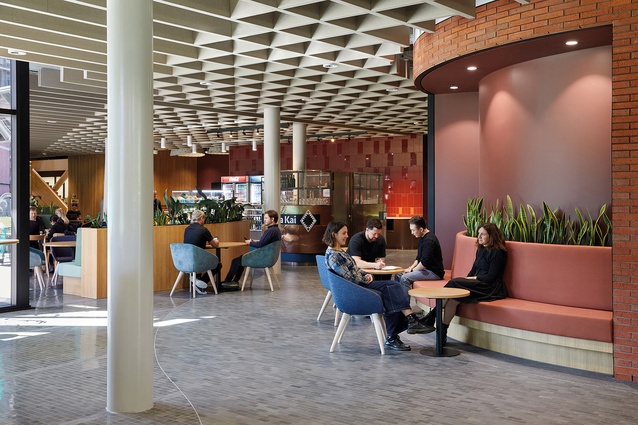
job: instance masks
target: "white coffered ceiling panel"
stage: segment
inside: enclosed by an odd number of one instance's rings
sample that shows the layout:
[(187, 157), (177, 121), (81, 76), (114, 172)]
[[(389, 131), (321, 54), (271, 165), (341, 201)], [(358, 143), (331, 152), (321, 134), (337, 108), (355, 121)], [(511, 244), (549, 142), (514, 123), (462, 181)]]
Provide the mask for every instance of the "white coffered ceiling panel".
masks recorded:
[[(372, 136), (425, 132), (427, 121), (426, 95), (416, 90), (411, 80), (409, 55), (400, 56), (410, 46), (413, 30), (432, 32), (436, 19), (454, 15), (473, 18), (476, 0), (154, 0), (154, 60), (155, 142), (158, 149), (161, 137), (167, 137), (167, 148), (182, 148), (190, 134), (197, 143), (210, 146), (224, 141), (262, 139), (263, 132), (250, 130), (233, 134), (218, 129), (261, 125), (264, 107), (280, 106), (282, 121), (308, 123), (307, 135), (363, 131)], [(23, 51), (27, 54), (16, 58), (32, 62), (31, 97), (32, 106), (31, 151), (33, 157), (84, 154), (103, 151), (106, 132), (106, 0), (0, 0), (0, 56), (9, 57), (8, 48)], [(282, 129), (282, 135), (291, 136), (292, 126)]]

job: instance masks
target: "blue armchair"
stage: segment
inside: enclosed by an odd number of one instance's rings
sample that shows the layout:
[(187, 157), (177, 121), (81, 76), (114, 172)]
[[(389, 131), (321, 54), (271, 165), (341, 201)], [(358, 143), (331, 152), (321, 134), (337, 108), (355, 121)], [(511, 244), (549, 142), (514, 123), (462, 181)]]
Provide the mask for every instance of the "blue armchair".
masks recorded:
[(212, 271), (219, 264), (219, 260), (217, 256), (203, 249), (191, 244), (177, 243), (171, 243), (170, 248), (173, 261), (175, 267), (179, 272), (178, 276), (171, 291), (169, 296), (172, 297), (173, 293), (185, 274), (191, 275), (191, 282), (188, 289), (191, 291), (195, 299), (197, 291), (195, 290), (196, 278), (197, 273), (207, 272), (216, 295), (218, 292)]
[(386, 336), (385, 324), (382, 315), (384, 311), (383, 303), (379, 292), (358, 285), (339, 276), (330, 270), (328, 273), (328, 280), (333, 298), (337, 308), (343, 312), (343, 316), (341, 320), (330, 349), (330, 353), (334, 351), (336, 344), (341, 342), (343, 334), (352, 315), (370, 315), (372, 319), (377, 337), (381, 354), (385, 354), (385, 349), (384, 347)]
[(40, 290), (44, 290), (45, 286), (44, 283), (42, 267), (45, 265), (45, 257), (43, 252), (34, 248), (29, 247), (29, 253), (30, 263), (29, 267), (34, 270), (33, 271), (40, 288)]
[[(58, 270), (60, 263), (64, 263), (73, 262), (75, 258), (76, 247), (51, 247), (50, 252), (53, 258), (55, 263), (55, 267), (54, 274), (52, 278), (52, 286), (57, 285)], [(51, 242), (66, 242), (73, 241), (77, 243), (77, 237), (74, 235), (63, 235), (61, 236), (54, 236), (51, 238)]]
[(272, 268), (276, 264), (279, 259), (281, 248), (281, 241), (276, 241), (262, 247), (249, 252), (242, 256), (242, 266), (247, 267), (244, 273), (244, 277), (241, 289), (243, 292), (249, 273), (250, 275), (250, 286), (252, 287), (253, 278), (255, 268), (263, 268), (267, 277), (271, 291), (274, 291), (272, 280), (273, 278), (280, 289), (281, 286)]
[[(320, 280), (323, 285), (328, 291), (323, 304), (320, 310), (316, 320), (319, 321), (326, 308), (328, 304), (332, 298), (332, 294), (329, 285), (328, 275), (329, 271), (325, 264), (325, 255), (317, 255), (316, 259), (318, 271), (320, 278)], [(338, 326), (340, 315), (341, 317), (341, 311), (337, 308), (335, 312), (335, 316), (334, 327)]]

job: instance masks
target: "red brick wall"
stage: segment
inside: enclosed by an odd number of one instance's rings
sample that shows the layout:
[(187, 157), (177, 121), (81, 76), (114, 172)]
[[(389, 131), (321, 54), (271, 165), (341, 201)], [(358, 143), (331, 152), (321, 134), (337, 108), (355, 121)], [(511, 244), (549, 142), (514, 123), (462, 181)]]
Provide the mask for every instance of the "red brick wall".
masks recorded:
[[(384, 195), (388, 217), (411, 217), (415, 215), (423, 215), (423, 146), (422, 135), (395, 136), (384, 138), (361, 138), (349, 140), (337, 140), (333, 143), (326, 141), (319, 142), (311, 141), (306, 144), (306, 168), (310, 170), (321, 170), (376, 173), (381, 173), (384, 177)], [(263, 152), (261, 144), (255, 152), (249, 147), (233, 147), (230, 151), (230, 175), (263, 175)], [(281, 170), (292, 170), (292, 144), (281, 144)]]
[(612, 185), (613, 235), (614, 374), (617, 379), (638, 381), (638, 272), (638, 146), (638, 2), (626, 1), (564, 1), (560, 0), (532, 1), (526, 6), (514, 1), (502, 0), (478, 7), (476, 19), (452, 18), (440, 23), (435, 33), (420, 37), (414, 51), (414, 75), (417, 76), (427, 69), (456, 57), (511, 42), (561, 32), (609, 24), (613, 25), (612, 98)]

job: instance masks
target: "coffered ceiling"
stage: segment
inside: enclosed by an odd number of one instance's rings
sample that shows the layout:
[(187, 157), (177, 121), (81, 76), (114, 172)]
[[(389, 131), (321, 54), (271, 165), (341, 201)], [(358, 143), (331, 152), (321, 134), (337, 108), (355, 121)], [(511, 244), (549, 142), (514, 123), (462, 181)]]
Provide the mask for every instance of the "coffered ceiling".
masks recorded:
[[(220, 145), (222, 140), (228, 144), (262, 142), (262, 132), (249, 128), (261, 125), (264, 107), (280, 106), (282, 122), (306, 122), (308, 138), (316, 134), (366, 132), (366, 137), (426, 132), (427, 119), (427, 96), (415, 88), (411, 73), (411, 41), (414, 33), (433, 32), (436, 20), (456, 15), (472, 19), (477, 3), (473, 0), (155, 0), (153, 4), (154, 26), (154, 137), (156, 148), (160, 149), (160, 138), (165, 136), (168, 148), (184, 148), (189, 134), (203, 148)], [(106, 132), (106, 0), (0, 0), (0, 56), (27, 61), (32, 64), (31, 97), (31, 157), (89, 154), (103, 151)], [(245, 131), (231, 132), (223, 130), (232, 127), (249, 127)], [(290, 126), (282, 129), (282, 136), (292, 136)], [(24, 52), (23, 56), (10, 55), (9, 50)]]

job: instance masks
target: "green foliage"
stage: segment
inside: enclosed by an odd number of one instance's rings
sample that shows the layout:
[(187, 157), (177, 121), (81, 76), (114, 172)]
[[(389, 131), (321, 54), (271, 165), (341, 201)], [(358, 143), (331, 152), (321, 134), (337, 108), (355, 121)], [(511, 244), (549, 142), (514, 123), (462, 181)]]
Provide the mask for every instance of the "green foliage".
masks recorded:
[(88, 224), (88, 227), (93, 228), (99, 228), (106, 227), (107, 225), (107, 214), (102, 212), (97, 214), (94, 218), (89, 215), (86, 215), (85, 220), (85, 224)]
[(162, 226), (167, 224), (168, 222), (168, 217), (166, 213), (165, 214), (163, 210), (160, 209), (156, 209), (158, 210), (154, 210), (154, 226)]
[(483, 208), (483, 198), (469, 198), (467, 203), (466, 214), (463, 218), (463, 221), (467, 231), (468, 236), (476, 237), (478, 233), (479, 226), (486, 222), (486, 214)]
[(586, 218), (577, 207), (575, 210), (578, 220), (573, 222), (568, 214), (560, 213), (558, 209), (552, 209), (547, 203), (543, 202), (542, 207), (543, 214), (537, 218), (536, 212), (532, 206), (520, 204), (517, 212), (510, 197), (508, 195), (506, 202), (500, 209), (498, 199), (495, 206), (491, 206), (488, 220), (486, 220), (486, 214), (483, 208), (483, 198), (469, 198), (465, 215), (463, 220), (468, 236), (476, 237), (479, 226), (488, 221), (497, 225), (502, 232), (506, 240), (524, 242), (534, 242), (548, 244), (590, 245), (609, 246), (611, 242), (612, 223), (606, 212), (606, 203), (602, 206), (595, 221), (587, 210)]
[(234, 197), (230, 199), (224, 200), (208, 199), (199, 187), (196, 188), (201, 199), (198, 203), (198, 208), (204, 212), (206, 217), (206, 223), (220, 223), (236, 221), (242, 221), (243, 215), (244, 205), (236, 202), (236, 198)]
[(167, 190), (165, 190), (164, 195), (165, 204), (166, 204), (168, 212), (168, 224), (188, 224), (189, 222), (188, 215), (183, 211), (184, 205), (177, 200), (171, 196), (167, 195)]

